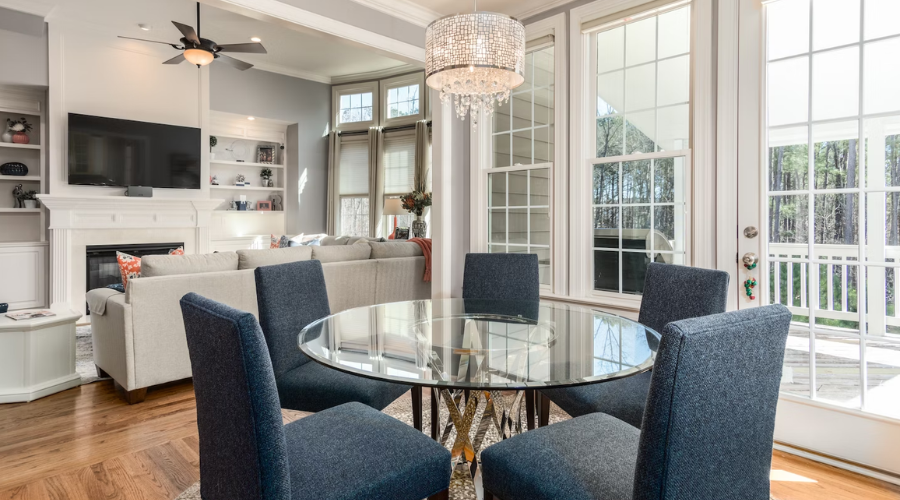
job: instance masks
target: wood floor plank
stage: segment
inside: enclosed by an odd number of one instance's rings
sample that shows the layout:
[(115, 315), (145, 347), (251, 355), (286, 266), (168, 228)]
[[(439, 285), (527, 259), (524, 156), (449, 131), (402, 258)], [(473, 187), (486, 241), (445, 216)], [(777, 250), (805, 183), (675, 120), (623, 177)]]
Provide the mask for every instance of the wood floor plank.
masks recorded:
[[(107, 381), (86, 385), (26, 404), (0, 405), (0, 500), (171, 500), (199, 479), (200, 448), (196, 424), (196, 410), (192, 384), (187, 381), (149, 391), (145, 403), (129, 406), (117, 397), (111, 383)], [(872, 479), (776, 450), (773, 455), (772, 495), (777, 500), (900, 500), (900, 487)], [(307, 414), (284, 410), (283, 422), (291, 422)]]

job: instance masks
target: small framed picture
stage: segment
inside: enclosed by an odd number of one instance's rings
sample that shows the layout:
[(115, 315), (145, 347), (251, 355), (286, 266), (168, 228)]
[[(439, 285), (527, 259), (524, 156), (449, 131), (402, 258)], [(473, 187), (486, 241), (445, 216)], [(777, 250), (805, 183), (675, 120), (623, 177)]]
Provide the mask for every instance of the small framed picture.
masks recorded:
[(259, 211), (271, 211), (272, 209), (272, 202), (270, 201), (258, 201), (256, 206), (256, 210)]
[(272, 146), (258, 146), (258, 163), (263, 164), (275, 164), (275, 148)]
[(395, 229), (394, 238), (396, 240), (402, 240), (409, 239), (409, 227), (398, 227)]

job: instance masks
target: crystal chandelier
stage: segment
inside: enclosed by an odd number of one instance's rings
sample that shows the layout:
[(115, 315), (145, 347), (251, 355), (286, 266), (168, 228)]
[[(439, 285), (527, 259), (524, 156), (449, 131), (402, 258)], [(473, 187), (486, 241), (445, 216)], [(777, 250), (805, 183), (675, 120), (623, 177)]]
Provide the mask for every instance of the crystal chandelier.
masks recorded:
[(502, 14), (487, 12), (477, 12), (477, 2), (475, 13), (453, 15), (436, 20), (426, 28), (426, 82), (429, 87), (440, 91), (440, 100), (446, 102), (452, 93), (457, 115), (462, 120), (471, 109), (473, 125), (477, 125), (477, 116), (482, 109), (490, 116), (493, 112), (495, 100), (502, 104), (509, 99), (511, 90), (524, 82), (525, 31), (523, 25), (515, 19)]

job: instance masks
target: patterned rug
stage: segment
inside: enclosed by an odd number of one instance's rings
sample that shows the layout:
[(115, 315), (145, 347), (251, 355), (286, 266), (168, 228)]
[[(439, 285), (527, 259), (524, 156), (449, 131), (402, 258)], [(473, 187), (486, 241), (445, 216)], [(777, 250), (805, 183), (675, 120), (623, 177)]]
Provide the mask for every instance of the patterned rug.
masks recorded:
[(80, 326), (76, 328), (76, 372), (80, 374), (82, 379), (82, 385), (91, 383), (101, 379), (98, 377), (93, 358), (92, 332), (90, 324), (85, 326)]
[[(450, 500), (476, 500), (481, 497), (480, 473), (476, 474), (475, 482), (466, 471), (460, 468), (453, 472), (450, 489)], [(413, 422), (411, 400), (408, 392), (383, 410), (383, 412), (411, 426)], [(200, 493), (200, 483), (198, 482), (179, 495), (176, 500), (201, 500)], [(484, 435), (480, 450), (499, 441), (499, 435), (492, 424)], [(571, 417), (553, 404), (550, 415), (550, 422), (554, 423), (568, 419)], [(311, 413), (282, 410), (285, 422), (291, 421), (311, 415)], [(485, 406), (483, 397), (478, 408), (476, 420), (470, 436), (474, 443), (476, 439), (477, 424), (481, 419)], [(428, 410), (429, 400), (427, 394), (424, 399), (425, 405), (423, 419), (423, 429), (430, 430), (430, 411)], [(455, 430), (451, 430), (447, 437), (445, 445), (448, 449), (452, 446), (456, 434)], [(442, 425), (441, 430), (448, 419), (448, 413), (442, 406), (440, 414)], [(513, 394), (506, 395), (507, 406), (512, 403)], [(522, 417), (524, 417), (524, 402), (521, 409)]]

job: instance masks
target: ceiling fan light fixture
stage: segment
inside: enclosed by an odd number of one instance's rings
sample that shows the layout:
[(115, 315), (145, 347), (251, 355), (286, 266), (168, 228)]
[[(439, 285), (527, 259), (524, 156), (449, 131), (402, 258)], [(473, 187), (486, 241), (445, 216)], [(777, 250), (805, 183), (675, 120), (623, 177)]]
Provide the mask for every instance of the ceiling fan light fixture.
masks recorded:
[(184, 56), (187, 61), (198, 66), (204, 66), (209, 64), (215, 59), (214, 54), (206, 50), (193, 48), (189, 48), (184, 51)]

